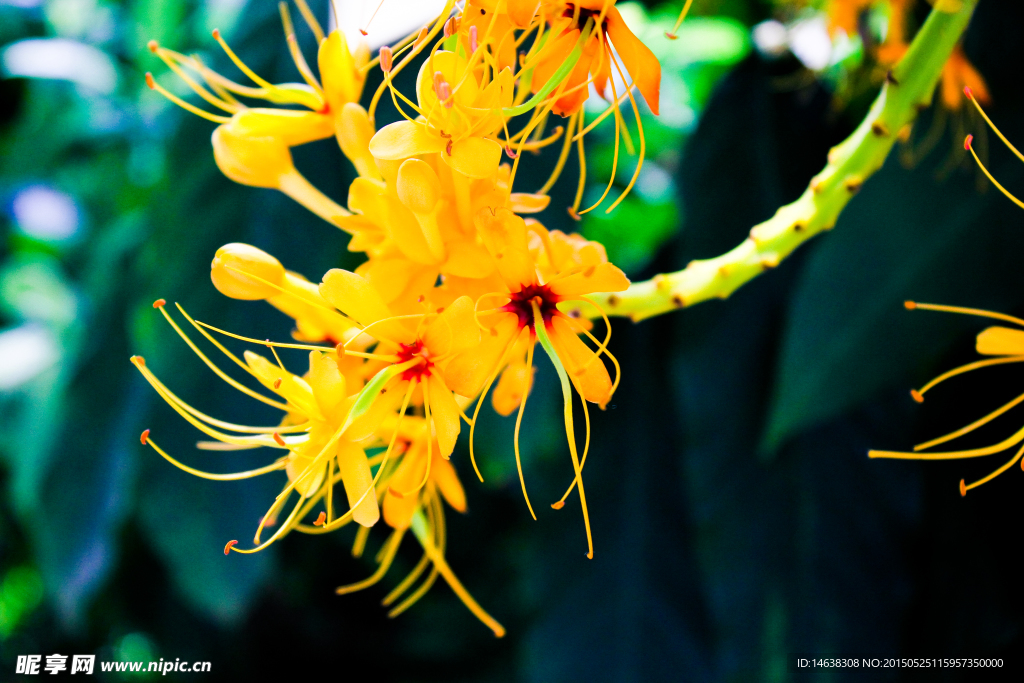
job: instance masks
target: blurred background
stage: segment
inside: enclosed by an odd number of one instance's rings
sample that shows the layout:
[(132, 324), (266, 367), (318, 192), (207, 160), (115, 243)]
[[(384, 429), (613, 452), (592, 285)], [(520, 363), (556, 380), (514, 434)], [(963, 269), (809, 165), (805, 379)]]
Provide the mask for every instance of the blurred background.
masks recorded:
[[(639, 324), (616, 320), (612, 348), (623, 364), (624, 380), (607, 412), (596, 414), (587, 477), (597, 556), (588, 562), (578, 506), (528, 517), (510, 447), (513, 422), (485, 409), (477, 435), (485, 485), (473, 478), (464, 443), (453, 457), (468, 492), (469, 514), (449, 514), (449, 562), (472, 593), (510, 632), (496, 641), (440, 583), (406, 614), (390, 621), (378, 603), (419, 556), (408, 542), (383, 585), (340, 598), (333, 589), (372, 573), (377, 534), (363, 560), (351, 557), (352, 529), (315, 537), (293, 534), (261, 555), (223, 557), (226, 540), (249, 537), (281, 482), (272, 476), (223, 484), (189, 477), (138, 444), (147, 427), (172, 454), (197, 467), (228, 471), (254, 466), (252, 454), (195, 452), (196, 433), (163, 404), (127, 361), (136, 352), (181, 396), (223, 419), (257, 424), (276, 417), (216, 379), (151, 309), (156, 297), (179, 302), (195, 317), (256, 338), (286, 339), (292, 321), (263, 304), (226, 300), (209, 283), (209, 259), (223, 242), (249, 241), (315, 281), (330, 267), (357, 265), (343, 234), (274, 192), (233, 185), (212, 164), (209, 123), (180, 110), (145, 87), (144, 72), (185, 94), (145, 42), (197, 53), (234, 79), (240, 77), (209, 36), (218, 26), (247, 63), (272, 82), (295, 81), (275, 3), (259, 0), (0, 0), (0, 673), (12, 681), (17, 654), (96, 653), (99, 659), (211, 661), (212, 673), (180, 678), (239, 681), (262, 675), (372, 676), (381, 681), (662, 681), (979, 680), (966, 672), (792, 671), (793, 653), (1002, 658), (1019, 666), (1024, 607), (1018, 561), (1021, 472), (1017, 467), (961, 499), (957, 482), (984, 476), (1001, 462), (917, 463), (867, 460), (867, 448), (902, 449), (967, 423), (1015, 396), (1024, 372), (1009, 365), (965, 376), (915, 405), (906, 390), (974, 356), (978, 319), (903, 310), (905, 298), (1024, 313), (1024, 214), (986, 184), (961, 147), (966, 130), (1005, 186), (1024, 188), (1024, 170), (966, 108), (935, 103), (829, 232), (730, 298)], [(634, 192), (609, 216), (598, 209), (577, 225), (565, 213), (577, 185), (572, 158), (542, 222), (604, 242), (611, 258), (636, 280), (718, 254), (744, 239), (750, 227), (799, 195), (828, 153), (860, 121), (885, 75), (872, 53), (887, 31), (884, 1), (863, 17), (855, 35), (830, 39), (822, 2), (697, 0), (677, 42), (663, 38), (682, 2), (619, 2), (627, 22), (663, 62), (662, 116), (643, 115), (649, 156)], [(991, 114), (1011, 140), (1024, 141), (1022, 3), (981, 0), (963, 47), (992, 90)], [(542, 365), (526, 417), (524, 471), (534, 500), (556, 500), (573, 475), (561, 430), (554, 372)], [(353, 172), (332, 139), (295, 149), (296, 164), (317, 186), (342, 203)], [(588, 197), (598, 198), (611, 173), (612, 127), (607, 124), (588, 138)], [(526, 158), (520, 189), (543, 184), (557, 154)], [(1012, 412), (975, 441), (990, 444), (1018, 430), (1021, 416)], [(340, 2), (357, 27), (377, 3)], [(298, 39), (312, 64), (314, 38), (300, 25)], [(636, 165), (627, 159), (613, 181), (624, 188)], [(922, 20), (930, 5), (918, 2), (910, 23)], [(327, 2), (314, 1), (313, 9), (326, 24)], [(378, 126), (396, 118), (382, 107)]]

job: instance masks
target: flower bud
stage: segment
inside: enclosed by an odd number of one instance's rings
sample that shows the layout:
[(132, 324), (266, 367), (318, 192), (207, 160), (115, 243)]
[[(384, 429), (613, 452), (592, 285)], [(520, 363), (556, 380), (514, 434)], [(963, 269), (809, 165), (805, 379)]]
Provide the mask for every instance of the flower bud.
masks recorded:
[(285, 271), (282, 265), (276, 258), (257, 248), (243, 243), (229, 243), (217, 250), (211, 265), (211, 279), (216, 288), (223, 294), (231, 298), (245, 300), (261, 300), (280, 294), (279, 288), (285, 277)]
[(212, 140), (215, 162), (224, 175), (238, 183), (251, 186), (278, 189), (281, 177), (295, 171), (289, 148), (281, 138), (269, 136), (247, 136), (228, 123), (219, 126), (213, 131)]

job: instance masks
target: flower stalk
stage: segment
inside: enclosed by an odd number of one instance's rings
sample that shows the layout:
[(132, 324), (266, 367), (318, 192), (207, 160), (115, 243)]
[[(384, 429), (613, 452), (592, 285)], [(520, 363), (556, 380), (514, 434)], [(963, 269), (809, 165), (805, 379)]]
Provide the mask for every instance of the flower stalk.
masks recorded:
[(849, 137), (830, 151), (826, 167), (814, 177), (800, 199), (779, 208), (772, 218), (752, 228), (747, 239), (731, 250), (714, 258), (693, 261), (682, 270), (634, 283), (624, 292), (596, 295), (592, 297), (610, 315), (627, 317), (638, 321), (714, 298), (725, 299), (740, 287), (763, 272), (775, 267), (806, 241), (834, 227), (840, 213), (869, 177), (881, 167), (902, 130), (913, 122), (918, 113), (929, 106), (944, 66), (968, 24), (977, 0), (964, 0), (958, 3), (938, 2), (910, 46), (905, 56), (890, 72), (867, 116)]

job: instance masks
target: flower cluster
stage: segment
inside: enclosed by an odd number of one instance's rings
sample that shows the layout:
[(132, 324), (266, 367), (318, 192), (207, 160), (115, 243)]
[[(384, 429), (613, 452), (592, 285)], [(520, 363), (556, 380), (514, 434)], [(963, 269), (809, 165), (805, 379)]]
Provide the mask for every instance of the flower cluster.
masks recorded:
[[(339, 30), (325, 35), (302, 0), (295, 1), (319, 43), (317, 77), (301, 55), (286, 6), (280, 5), (288, 44), (304, 83), (277, 85), (260, 78), (214, 33), (226, 54), (255, 85), (242, 85), (210, 69), (200, 60), (151, 43), (151, 50), (203, 100), (223, 113), (214, 114), (182, 100), (147, 75), (150, 86), (190, 111), (218, 123), (212, 137), (215, 161), (224, 174), (241, 184), (278, 189), (351, 236), (349, 249), (367, 257), (354, 272), (332, 268), (316, 284), (286, 269), (276, 258), (248, 244), (227, 244), (218, 251), (210, 267), (214, 286), (229, 298), (266, 301), (295, 320), (294, 341), (278, 343), (240, 337), (182, 315), (194, 329), (264, 389), (258, 392), (230, 377), (201, 351), (159, 301), (154, 306), (209, 367), (238, 390), (283, 412), (278, 426), (229, 424), (200, 412), (174, 394), (136, 356), (132, 360), (152, 386), (181, 416), (213, 440), (198, 444), (208, 450), (275, 448), (281, 455), (265, 468), (231, 474), (211, 474), (184, 465), (162, 450), (146, 432), (142, 440), (179, 468), (213, 480), (238, 479), (283, 470), (287, 481), (258, 528), (252, 549), (229, 542), (224, 552), (256, 553), (293, 530), (317, 535), (356, 522), (355, 554), (361, 554), (369, 529), (382, 518), (391, 531), (370, 579), (337, 590), (345, 594), (381, 580), (409, 528), (424, 551), (420, 564), (383, 600), (394, 615), (409, 607), (441, 575), (474, 614), (500, 636), (505, 630), (472, 599), (445, 562), (444, 503), (462, 513), (466, 498), (450, 459), (464, 422), (469, 427), (470, 459), (475, 425), (486, 396), (502, 416), (517, 412), (514, 447), (524, 498), (533, 515), (520, 462), (519, 433), (533, 378), (537, 343), (555, 366), (563, 391), (565, 428), (575, 477), (556, 509), (577, 489), (585, 523), (589, 557), (594, 553), (582, 474), (589, 443), (588, 403), (606, 406), (618, 383), (618, 364), (608, 349), (610, 326), (599, 340), (589, 320), (605, 316), (588, 295), (625, 290), (630, 283), (597, 242), (547, 228), (530, 215), (540, 213), (575, 141), (581, 154), (584, 134), (609, 116), (625, 134), (620, 106), (628, 100), (639, 123), (636, 89), (653, 112), (658, 112), (660, 67), (652, 52), (633, 35), (611, 0), (467, 0), (460, 9), (450, 0), (438, 19), (371, 58), (365, 45), (352, 50)], [(295, 169), (289, 148), (333, 135), (358, 175), (349, 188), (346, 209), (329, 199)], [(520, 154), (562, 143), (553, 175), (536, 193), (513, 192)], [(309, 351), (308, 370), (288, 371), (274, 349), (283, 347)], [(582, 106), (592, 87), (610, 102), (606, 111), (587, 125)], [(387, 94), (404, 119), (377, 129), (374, 111)], [(394, 87), (394, 76), (419, 59), (419, 71), (411, 98)], [(218, 340), (225, 335), (267, 348), (270, 356), (248, 351), (239, 359)], [(368, 71), (379, 66), (384, 80), (365, 108), (359, 103)], [(574, 393), (588, 418), (581, 455), (573, 426)], [(240, 100), (261, 100), (290, 108), (250, 107)], [(548, 130), (551, 115), (564, 116), (565, 124)], [(580, 191), (570, 212), (574, 216), (594, 208), (580, 209)]]

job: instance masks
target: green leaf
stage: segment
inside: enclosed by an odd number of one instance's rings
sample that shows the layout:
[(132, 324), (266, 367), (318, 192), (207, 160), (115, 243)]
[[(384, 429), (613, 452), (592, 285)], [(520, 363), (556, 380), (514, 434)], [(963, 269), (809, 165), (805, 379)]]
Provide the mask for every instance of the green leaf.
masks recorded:
[[(1019, 210), (991, 188), (978, 191), (973, 173), (960, 173), (942, 183), (936, 180), (936, 169), (953, 145), (947, 141), (930, 162), (908, 172), (893, 156), (843, 213), (833, 233), (823, 237), (809, 257), (791, 302), (778, 357), (778, 379), (762, 445), (770, 452), (794, 434), (836, 416), (890, 388), (910, 388), (926, 379), (924, 371), (965, 332), (982, 330), (986, 323), (961, 316), (907, 312), (902, 305), (904, 299), (1010, 311), (1024, 300), (1019, 284), (1019, 256), (1024, 244)], [(1009, 180), (1019, 175), (1017, 165), (1008, 160), (993, 167), (996, 176)]]

